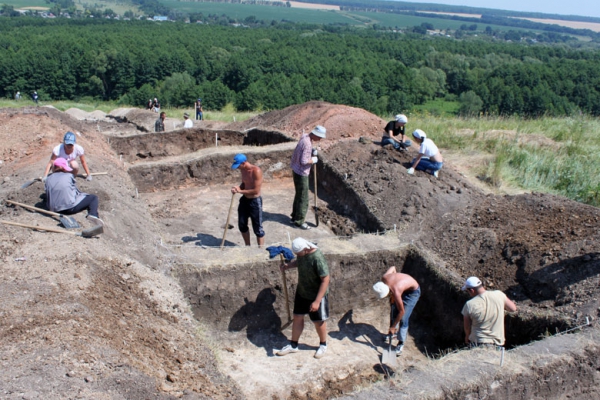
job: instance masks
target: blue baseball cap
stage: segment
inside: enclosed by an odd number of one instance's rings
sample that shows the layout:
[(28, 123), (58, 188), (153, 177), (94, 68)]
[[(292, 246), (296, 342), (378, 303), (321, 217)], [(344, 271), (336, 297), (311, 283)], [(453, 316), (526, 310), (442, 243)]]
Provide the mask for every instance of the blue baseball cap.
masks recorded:
[(234, 163), (233, 163), (231, 168), (233, 169), (237, 169), (241, 164), (247, 161), (247, 157), (243, 154), (236, 154), (234, 157)]
[(64, 135), (64, 139), (63, 140), (65, 145), (72, 145), (76, 143), (76, 137), (74, 133), (70, 131), (69, 131)]

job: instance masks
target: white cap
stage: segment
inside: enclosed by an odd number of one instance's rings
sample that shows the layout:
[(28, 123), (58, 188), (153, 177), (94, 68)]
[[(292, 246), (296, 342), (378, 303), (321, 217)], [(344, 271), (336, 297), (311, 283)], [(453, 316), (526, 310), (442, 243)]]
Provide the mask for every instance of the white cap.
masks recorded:
[(412, 133), (413, 137), (414, 137), (418, 139), (424, 139), (427, 137), (424, 131), (420, 130), (421, 129), (417, 129)]
[(314, 135), (321, 138), (326, 138), (326, 128), (320, 125), (318, 125), (310, 132)]
[(407, 123), (407, 117), (403, 114), (399, 114), (395, 116), (395, 118), (396, 122), (403, 123)]
[(389, 294), (390, 290), (388, 286), (387, 285), (380, 281), (373, 285), (373, 289), (376, 293), (377, 294), (379, 299), (383, 299), (384, 298)]
[(476, 277), (472, 276), (474, 277), (469, 277), (465, 282), (465, 283), (461, 289), (464, 291), (464, 290), (469, 289), (476, 288), (482, 285), (481, 281)]
[(306, 249), (313, 249), (317, 248), (317, 246), (303, 238), (299, 237), (299, 238), (294, 239), (292, 243), (292, 252), (296, 254)]

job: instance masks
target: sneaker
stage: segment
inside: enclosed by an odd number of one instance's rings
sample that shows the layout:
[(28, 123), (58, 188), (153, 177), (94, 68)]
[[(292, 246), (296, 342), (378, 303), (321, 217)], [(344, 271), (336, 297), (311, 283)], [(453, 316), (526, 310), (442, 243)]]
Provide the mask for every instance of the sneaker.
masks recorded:
[(437, 178), (439, 177), (439, 170), (437, 170), (433, 172), (433, 176)]
[(98, 217), (91, 215), (87, 215), (87, 217), (86, 218), (91, 221), (94, 225), (99, 226), (103, 226), (104, 228), (104, 222)]
[(402, 353), (404, 345), (403, 344), (399, 344), (398, 346), (397, 344), (396, 351), (396, 356), (400, 356)]
[(314, 358), (318, 359), (322, 358), (325, 354), (327, 349), (327, 346), (325, 345), (320, 345), (314, 356)]
[(308, 230), (312, 228), (306, 223), (301, 224), (303, 225), (297, 225), (297, 227), (304, 230)]
[(297, 347), (295, 348), (288, 344), (280, 350), (276, 352), (276, 355), (279, 356), (283, 356), (291, 353), (295, 353), (298, 352), (298, 348)]

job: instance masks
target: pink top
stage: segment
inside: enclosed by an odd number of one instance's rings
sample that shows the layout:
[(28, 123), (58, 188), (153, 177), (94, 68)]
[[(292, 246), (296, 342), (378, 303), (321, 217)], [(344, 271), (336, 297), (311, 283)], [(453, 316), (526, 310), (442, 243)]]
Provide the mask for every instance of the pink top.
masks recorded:
[(309, 134), (304, 134), (300, 139), (296, 147), (292, 156), (291, 163), (291, 167), (294, 172), (299, 175), (304, 176), (308, 176), (310, 172), (311, 165), (312, 151), (312, 145)]

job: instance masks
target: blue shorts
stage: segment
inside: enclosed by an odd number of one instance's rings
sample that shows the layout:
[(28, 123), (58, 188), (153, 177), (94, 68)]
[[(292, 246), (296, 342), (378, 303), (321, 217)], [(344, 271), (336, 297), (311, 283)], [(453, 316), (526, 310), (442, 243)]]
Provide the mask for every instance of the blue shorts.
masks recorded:
[(262, 197), (254, 198), (250, 199), (242, 196), (239, 203), (238, 210), (238, 227), (241, 233), (245, 233), (249, 231), (248, 223), (248, 219), (251, 219), (253, 230), (256, 236), (260, 238), (266, 236), (262, 226)]
[(328, 293), (323, 297), (320, 303), (318, 310), (315, 312), (310, 312), (310, 307), (314, 300), (308, 300), (303, 298), (296, 291), (294, 302), (293, 315), (304, 315), (308, 314), (312, 322), (317, 322), (326, 321), (329, 317), (329, 312)]

